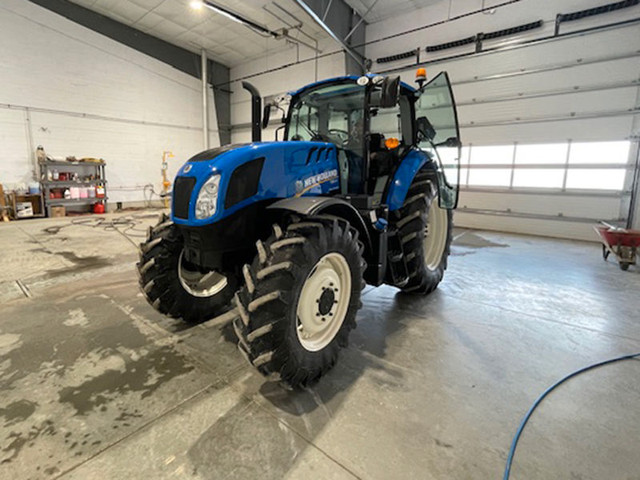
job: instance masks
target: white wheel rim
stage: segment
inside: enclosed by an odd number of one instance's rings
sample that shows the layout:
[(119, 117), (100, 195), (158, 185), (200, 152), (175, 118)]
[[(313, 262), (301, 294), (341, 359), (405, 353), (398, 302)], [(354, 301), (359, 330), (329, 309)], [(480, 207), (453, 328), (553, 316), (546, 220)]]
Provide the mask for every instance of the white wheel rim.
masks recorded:
[(428, 269), (433, 271), (438, 268), (441, 262), (446, 246), (448, 226), (448, 219), (447, 210), (440, 208), (436, 198), (434, 198), (429, 210), (427, 223), (423, 243), (425, 264)]
[(297, 335), (302, 346), (309, 351), (319, 351), (328, 345), (334, 338), (342, 326), (348, 310), (351, 293), (351, 272), (348, 264), (344, 256), (336, 252), (332, 252), (325, 255), (317, 262), (307, 277), (302, 287), (297, 307)]
[(177, 268), (179, 280), (182, 286), (187, 292), (193, 296), (202, 298), (214, 296), (224, 289), (228, 283), (227, 277), (214, 270), (210, 271), (205, 274), (188, 270), (183, 267), (183, 250), (180, 255)]

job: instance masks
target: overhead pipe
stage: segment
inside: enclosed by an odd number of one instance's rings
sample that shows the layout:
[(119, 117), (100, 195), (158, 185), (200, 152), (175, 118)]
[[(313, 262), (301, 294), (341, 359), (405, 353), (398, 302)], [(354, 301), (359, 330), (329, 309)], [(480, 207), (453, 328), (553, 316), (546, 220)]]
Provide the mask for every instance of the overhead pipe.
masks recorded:
[(295, 0), (296, 3), (332, 38), (341, 45), (342, 49), (350, 56), (352, 57), (361, 68), (365, 69), (365, 66), (363, 58), (340, 38), (314, 11), (304, 0)]

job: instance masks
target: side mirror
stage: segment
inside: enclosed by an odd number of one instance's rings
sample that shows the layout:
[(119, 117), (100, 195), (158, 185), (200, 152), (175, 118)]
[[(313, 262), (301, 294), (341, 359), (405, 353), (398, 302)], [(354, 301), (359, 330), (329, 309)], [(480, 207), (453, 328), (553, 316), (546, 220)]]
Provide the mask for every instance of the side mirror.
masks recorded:
[(391, 108), (396, 106), (399, 100), (400, 90), (399, 91), (400, 81), (400, 77), (380, 77), (380, 79), (377, 83), (375, 78), (373, 83), (380, 86), (380, 90), (374, 90), (371, 94), (370, 106), (374, 108), (378, 107), (381, 108)]
[(380, 108), (391, 108), (397, 105), (399, 99), (400, 89), (399, 91), (400, 81), (400, 76), (394, 77), (385, 77), (381, 85), (381, 89)]
[(262, 120), (262, 127), (264, 130), (268, 126), (270, 118), (270, 113), (272, 104), (269, 103), (264, 106)]
[(432, 141), (436, 137), (436, 132), (434, 128), (425, 115), (416, 119), (415, 130), (417, 142), (424, 140)]

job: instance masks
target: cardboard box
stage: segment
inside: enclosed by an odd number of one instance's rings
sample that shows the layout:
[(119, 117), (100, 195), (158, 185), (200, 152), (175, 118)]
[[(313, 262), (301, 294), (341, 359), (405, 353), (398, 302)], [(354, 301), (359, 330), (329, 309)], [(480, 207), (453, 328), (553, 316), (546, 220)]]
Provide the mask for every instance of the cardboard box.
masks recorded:
[(32, 202), (16, 202), (16, 216), (19, 218), (24, 218), (33, 216), (33, 207), (31, 203)]
[(51, 206), (50, 209), (50, 217), (52, 218), (61, 217), (65, 217), (66, 215), (66, 210), (64, 206)]

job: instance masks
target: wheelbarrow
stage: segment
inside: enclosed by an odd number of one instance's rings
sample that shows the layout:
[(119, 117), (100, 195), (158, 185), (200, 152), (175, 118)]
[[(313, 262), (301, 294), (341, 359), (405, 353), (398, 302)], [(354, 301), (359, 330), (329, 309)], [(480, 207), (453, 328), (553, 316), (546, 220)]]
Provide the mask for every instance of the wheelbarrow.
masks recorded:
[(594, 227), (594, 229), (599, 236), (603, 244), (602, 249), (603, 258), (606, 261), (612, 252), (618, 261), (621, 269), (625, 271), (632, 265), (636, 265), (636, 257), (637, 251), (640, 246), (640, 231), (620, 228), (616, 227), (604, 222), (599, 222), (603, 225)]

